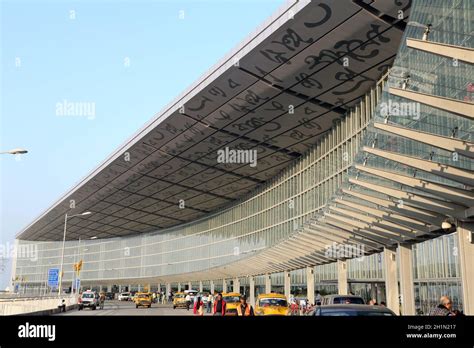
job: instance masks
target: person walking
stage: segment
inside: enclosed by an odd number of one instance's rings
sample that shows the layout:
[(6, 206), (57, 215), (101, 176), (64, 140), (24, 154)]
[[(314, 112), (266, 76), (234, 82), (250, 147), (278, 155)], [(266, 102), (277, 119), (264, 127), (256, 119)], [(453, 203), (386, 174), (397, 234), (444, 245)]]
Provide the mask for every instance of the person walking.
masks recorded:
[(210, 292), (207, 299), (207, 313), (211, 313), (212, 312), (213, 302), (213, 296)]
[(448, 296), (442, 296), (440, 299), (439, 304), (434, 308), (430, 311), (429, 315), (432, 316), (453, 316), (454, 314), (452, 310), (452, 302)]
[(322, 299), (322, 297), (319, 291), (316, 291), (315, 302), (316, 305), (321, 305)]
[(226, 302), (224, 301), (221, 293), (218, 293), (216, 299), (214, 300), (213, 311), (213, 315), (218, 316), (223, 316), (225, 315), (226, 307)]
[(254, 316), (254, 311), (252, 306), (246, 302), (246, 296), (244, 295), (242, 296), (240, 296), (240, 303), (237, 307), (237, 315), (240, 316)]
[(200, 296), (195, 296), (197, 297), (193, 307), (193, 314), (196, 315), (203, 316), (204, 311), (203, 302)]
[(189, 311), (189, 310), (191, 303), (191, 297), (189, 293), (188, 293), (185, 298), (186, 303), (186, 307), (188, 311)]

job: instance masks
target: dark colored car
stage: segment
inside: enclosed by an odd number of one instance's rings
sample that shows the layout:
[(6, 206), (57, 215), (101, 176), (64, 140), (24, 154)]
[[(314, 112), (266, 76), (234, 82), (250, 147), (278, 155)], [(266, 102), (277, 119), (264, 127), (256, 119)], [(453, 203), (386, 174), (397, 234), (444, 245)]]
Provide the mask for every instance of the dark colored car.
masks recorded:
[(114, 300), (115, 296), (116, 295), (112, 292), (108, 292), (105, 294), (106, 300)]
[(360, 304), (340, 304), (336, 305), (319, 306), (315, 307), (308, 315), (313, 316), (395, 316), (396, 314), (392, 311), (386, 307), (380, 306), (372, 306)]
[(332, 295), (328, 295), (323, 297), (321, 303), (321, 305), (327, 305), (346, 304), (365, 304), (365, 303), (362, 297), (354, 295), (342, 295), (334, 294)]

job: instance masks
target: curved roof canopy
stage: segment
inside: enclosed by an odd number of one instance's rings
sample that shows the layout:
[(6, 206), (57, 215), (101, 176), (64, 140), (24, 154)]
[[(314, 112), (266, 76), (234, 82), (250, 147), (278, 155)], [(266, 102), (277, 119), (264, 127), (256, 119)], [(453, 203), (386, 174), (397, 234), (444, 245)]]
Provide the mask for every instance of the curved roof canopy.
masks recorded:
[[(64, 215), (93, 211), (87, 219), (75, 218), (68, 222), (68, 239), (97, 237), (104, 238), (154, 231), (192, 221), (231, 204), (274, 176), (316, 142), (375, 82), (392, 63), (406, 23), (398, 19), (399, 10), (407, 11), (410, 1), (325, 0), (321, 1), (290, 1), (198, 81), (157, 115), (95, 170), (16, 236), (28, 240), (62, 240)], [(217, 163), (217, 150), (225, 148), (234, 149), (255, 149), (258, 154), (257, 166), (252, 167), (247, 164)], [(179, 200), (185, 200), (185, 209), (178, 207)], [(71, 211), (71, 199), (76, 207)]]

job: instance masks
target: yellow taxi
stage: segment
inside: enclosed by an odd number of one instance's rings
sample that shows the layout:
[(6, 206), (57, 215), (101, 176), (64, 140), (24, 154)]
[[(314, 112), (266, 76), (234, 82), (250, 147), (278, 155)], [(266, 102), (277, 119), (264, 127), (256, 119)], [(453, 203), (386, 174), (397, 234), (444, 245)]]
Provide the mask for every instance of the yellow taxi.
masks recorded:
[(186, 308), (186, 294), (183, 292), (178, 292), (174, 294), (173, 303), (173, 309), (180, 308)]
[(240, 303), (240, 293), (237, 293), (232, 292), (228, 293), (223, 293), (222, 295), (223, 299), (226, 303), (226, 309), (225, 316), (237, 316), (237, 308)]
[(288, 315), (289, 311), (289, 307), (287, 299), (285, 295), (274, 293), (270, 293), (268, 294), (260, 294), (257, 298), (255, 309), (255, 315), (275, 315), (284, 316)]
[(151, 293), (143, 292), (137, 292), (134, 297), (133, 300), (137, 308), (140, 306), (145, 306), (149, 308), (151, 307), (152, 301), (152, 297)]

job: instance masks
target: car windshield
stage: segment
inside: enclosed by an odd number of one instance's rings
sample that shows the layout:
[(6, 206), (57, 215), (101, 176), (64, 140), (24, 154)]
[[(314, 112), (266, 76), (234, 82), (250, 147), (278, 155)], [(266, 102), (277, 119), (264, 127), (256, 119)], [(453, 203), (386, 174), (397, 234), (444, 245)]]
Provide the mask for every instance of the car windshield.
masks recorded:
[(82, 298), (94, 298), (94, 294), (92, 293), (84, 293), (82, 296)]
[(147, 298), (150, 296), (147, 294), (141, 294), (137, 296), (139, 297), (137, 298)]
[(128, 296), (131, 294), (127, 293), (123, 293), (120, 295), (124, 296)]
[(259, 301), (259, 306), (263, 307), (274, 306), (281, 306), (285, 307), (287, 306), (287, 302), (285, 299), (277, 298), (264, 298)]
[(224, 301), (228, 303), (235, 303), (240, 301), (240, 297), (238, 296), (226, 296), (222, 298), (225, 300)]
[(186, 296), (183, 294), (179, 294), (175, 295), (175, 298), (183, 298)]
[(354, 297), (335, 297), (333, 301), (334, 304), (364, 304), (364, 302), (362, 298)]

